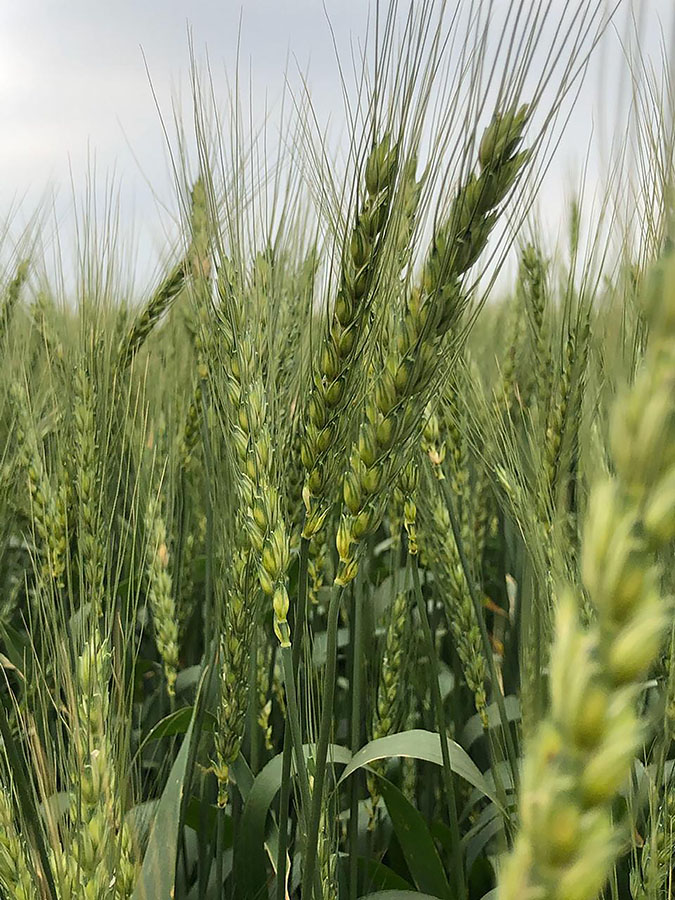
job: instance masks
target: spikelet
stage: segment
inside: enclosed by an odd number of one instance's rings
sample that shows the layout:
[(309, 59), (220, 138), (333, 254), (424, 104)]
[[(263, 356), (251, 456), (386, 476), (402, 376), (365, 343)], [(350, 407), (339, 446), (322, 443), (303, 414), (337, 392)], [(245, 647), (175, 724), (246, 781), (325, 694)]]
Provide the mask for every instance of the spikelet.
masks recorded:
[(506, 307), (505, 315), (506, 321), (504, 325), (506, 336), (505, 344), (506, 352), (501, 362), (498, 383), (493, 389), (492, 406), (496, 421), (504, 420), (508, 422), (513, 421), (516, 409), (524, 400), (525, 387), (521, 383), (519, 366), (523, 342), (523, 320), (521, 299), (517, 294)]
[[(407, 715), (406, 702), (408, 696), (406, 672), (410, 660), (411, 618), (408, 597), (405, 592), (398, 592), (392, 604), (389, 613), (375, 702), (372, 716), (371, 739), (376, 740), (399, 730)], [(369, 826), (372, 830), (376, 823), (377, 810), (380, 798), (377, 776), (367, 772), (366, 780), (371, 802)], [(375, 772), (384, 772), (384, 765), (379, 761), (371, 765)]]
[(219, 396), (222, 414), (231, 433), (234, 448), (235, 482), (240, 504), (242, 523), (256, 567), (261, 590), (272, 602), (275, 632), (282, 646), (290, 643), (290, 630), (287, 619), (289, 602), (286, 580), (290, 556), (290, 544), (283, 516), (276, 474), (266, 394), (260, 363), (250, 333), (237, 333), (236, 310), (233, 297), (234, 285), (228, 279), (228, 273), (224, 268), (219, 274), (219, 286), (223, 307), (219, 312), (223, 362), (227, 376), (226, 396)]
[(17, 460), (19, 469), (26, 479), (30, 504), (31, 524), (37, 540), (37, 547), (41, 557), (40, 576), (46, 582), (53, 581), (57, 588), (62, 588), (67, 561), (68, 539), (68, 486), (64, 477), (58, 489), (54, 488), (46, 468), (42, 449), (39, 445), (34, 423), (31, 419), (29, 396), (25, 387), (16, 382), (11, 388), (11, 398), (16, 417)]
[(527, 107), (513, 108), (503, 114), (496, 114), (485, 132), (479, 148), (479, 175), (471, 174), (459, 188), (446, 221), (436, 231), (422, 273), (421, 284), (411, 292), (396, 334), (395, 346), (390, 348), (386, 361), (376, 379), (374, 397), (366, 404), (366, 415), (350, 457), (350, 464), (342, 483), (346, 508), (336, 536), (340, 563), (335, 579), (337, 584), (345, 585), (355, 577), (358, 569), (357, 554), (363, 538), (374, 532), (381, 522), (385, 507), (387, 485), (392, 472), (397, 473), (406, 461), (407, 443), (422, 430), (424, 409), (437, 367), (441, 343), (459, 322), (467, 301), (461, 278), (475, 262), (484, 248), (497, 217), (497, 211), (529, 156), (528, 151), (518, 151), (528, 113)]
[(275, 633), (282, 647), (290, 645), (290, 630), (287, 619), (289, 607), (287, 572), (290, 559), (290, 544), (282, 513), (262, 367), (250, 330), (241, 323), (235, 272), (228, 260), (224, 260), (217, 277), (221, 305), (216, 312), (220, 335), (220, 358), (226, 378), (215, 383), (216, 399), (226, 432), (233, 448), (233, 475), (238, 507), (232, 542), (235, 548), (228, 567), (230, 571), (220, 645), (220, 697), (215, 742), (216, 756), (214, 767), (219, 787), (219, 805), (225, 805), (230, 766), (238, 754), (243, 736), (248, 700), (248, 678), (242, 676), (249, 668), (254, 636), (260, 621), (260, 593), (271, 600)]
[(38, 293), (31, 308), (31, 316), (43, 348), (46, 352), (47, 360), (50, 365), (62, 367), (65, 357), (65, 349), (53, 320), (53, 315), (55, 308), (53, 301), (44, 293)]
[(39, 894), (33, 877), (28, 848), (22, 838), (14, 820), (14, 806), (11, 780), (6, 787), (4, 783), (0, 781), (0, 889), (5, 897), (21, 900), (38, 900)]
[(178, 626), (170, 571), (166, 527), (161, 511), (159, 499), (153, 496), (149, 501), (145, 521), (148, 543), (146, 567), (147, 587), (147, 597), (152, 617), (156, 646), (163, 664), (169, 697), (174, 695), (178, 663)]
[(427, 454), (432, 465), (432, 471), (438, 480), (445, 480), (445, 472), (448, 472), (451, 491), (457, 505), (461, 534), (464, 546), (468, 553), (474, 549), (474, 537), (470, 521), (470, 476), (462, 411), (460, 407), (460, 397), (457, 371), (455, 369), (448, 378), (445, 392), (436, 404), (428, 404), (427, 411), (431, 414), (422, 436), (422, 448)]
[[(576, 342), (575, 335), (570, 331), (567, 339), (560, 380), (556, 386), (554, 402), (549, 413), (546, 428), (543, 465), (544, 469), (544, 501), (546, 510), (554, 505), (555, 500), (554, 495), (560, 468), (560, 457), (565, 428), (567, 423), (569, 405), (572, 393), (572, 371), (574, 366), (576, 353)], [(544, 516), (545, 521), (549, 519), (551, 514), (545, 511)]]
[(538, 407), (544, 414), (548, 411), (551, 389), (551, 352), (546, 323), (546, 313), (548, 296), (547, 275), (547, 264), (540, 250), (531, 244), (527, 244), (523, 249), (521, 255), (518, 286), (528, 321), (532, 366), (530, 383), (523, 388), (527, 391), (527, 400), (536, 399)]
[(413, 237), (417, 221), (417, 214), (423, 183), (417, 180), (417, 158), (413, 155), (402, 164), (401, 171), (400, 202), (394, 215), (394, 226), (396, 230), (396, 243), (397, 265), (399, 271), (404, 272), (412, 260)]
[(425, 409), (425, 425), (422, 433), (421, 446), (423, 451), (429, 457), (435, 477), (440, 480), (444, 479), (443, 465), (446, 455), (446, 446), (445, 433), (442, 436), (439, 415), (431, 402)]
[(672, 878), (672, 868), (675, 857), (675, 798), (672, 788), (669, 788), (658, 809), (653, 806), (649, 824), (650, 830), (642, 847), (639, 864), (632, 869), (630, 877), (631, 897), (635, 900), (651, 900), (655, 898), (668, 897), (670, 890), (669, 884)]
[(479, 625), (452, 528), (448, 510), (437, 482), (429, 484), (429, 493), (421, 524), (421, 538), (427, 562), (442, 589), (439, 593), (446, 610), (446, 617), (467, 685), (473, 694), (475, 705), (483, 726), (487, 728), (487, 663), (484, 656)]
[(494, 520), (493, 498), (489, 476), (485, 466), (478, 465), (474, 487), (473, 520), (473, 542), (477, 571), (480, 571), (481, 564), (485, 550), (491, 520)]
[(206, 361), (209, 342), (207, 309), (211, 287), (211, 262), (206, 194), (203, 179), (199, 178), (194, 184), (192, 192), (191, 242), (188, 254), (188, 265), (191, 276), (189, 284), (195, 307), (195, 321), (191, 330), (197, 365), (197, 377), (193, 393), (188, 406), (179, 446), (180, 465), (184, 469), (188, 468), (199, 439), (205, 398), (204, 393), (208, 371)]
[(20, 296), (21, 290), (27, 278), (29, 269), (29, 260), (23, 260), (18, 265), (14, 277), (10, 282), (6, 290), (5, 295), (0, 304), (0, 341), (4, 340), (10, 326), (12, 315)]
[(341, 278), (336, 300), (323, 341), (308, 405), (301, 456), (306, 473), (303, 495), (306, 511), (303, 535), (309, 538), (321, 528), (327, 512), (327, 499), (325, 495), (335, 477), (335, 443), (339, 436), (339, 417), (350, 397), (350, 379), (361, 345), (361, 332), (374, 281), (398, 166), (397, 148), (391, 146), (390, 138), (386, 135), (370, 152), (365, 169), (366, 195), (359, 210), (343, 260)]
[(310, 604), (314, 606), (318, 605), (320, 593), (326, 582), (329, 548), (324, 531), (320, 531), (312, 537), (310, 543), (308, 561), (308, 597)]
[(416, 496), (419, 478), (417, 465), (414, 460), (409, 462), (399, 473), (396, 490), (399, 491), (403, 509), (403, 523), (407, 538), (407, 549), (409, 554), (413, 556), (418, 554), (417, 527), (417, 511)]
[(218, 783), (218, 802), (221, 807), (226, 806), (230, 767), (237, 757), (243, 740), (249, 693), (249, 680), (247, 676), (250, 654), (255, 631), (256, 617), (253, 612), (256, 589), (254, 571), (249, 550), (235, 547), (233, 556), (228, 565), (228, 583), (226, 596), (221, 598), (224, 619), (220, 637), (220, 690), (215, 738), (216, 757), (213, 766)]
[(582, 536), (582, 581), (597, 615), (588, 629), (581, 626), (579, 603), (569, 589), (560, 598), (551, 657), (551, 709), (527, 751), (520, 802), (521, 828), (515, 848), (504, 869), (499, 895), (505, 900), (549, 896), (558, 900), (593, 898), (602, 890), (618, 848), (611, 818), (612, 802), (627, 778), (644, 733), (635, 707), (640, 683), (658, 656), (671, 604), (661, 593), (662, 570), (658, 553), (675, 538), (675, 296), (675, 264), (669, 256), (654, 271), (647, 297), (652, 333), (644, 364), (632, 387), (615, 403), (611, 419), (610, 444), (616, 474), (594, 484)]
[(58, 879), (66, 896), (107, 897), (113, 896), (117, 900), (125, 900), (131, 896), (138, 871), (133, 842), (128, 825), (121, 819), (120, 800), (108, 730), (109, 712), (108, 684), (110, 677), (110, 655), (97, 635), (86, 642), (76, 664), (75, 698), (77, 706), (71, 725), (74, 767), (71, 773), (70, 814), (74, 829), (70, 835), (72, 846), (66, 846), (60, 859), (55, 860)]
[(81, 365), (75, 371), (75, 399), (73, 411), (75, 460), (75, 485), (78, 502), (78, 544), (85, 596), (92, 606), (94, 620), (100, 615), (103, 602), (106, 537), (100, 509), (101, 493), (100, 475), (96, 442), (95, 396), (90, 376)]
[(209, 228), (206, 190), (203, 178), (199, 177), (194, 183), (191, 193), (191, 241), (188, 253), (188, 267), (197, 291), (202, 294), (207, 292), (211, 268)]
[(176, 615), (179, 641), (179, 645), (192, 614), (195, 601), (195, 581), (194, 572), (197, 555), (203, 551), (206, 526), (206, 517), (202, 515), (198, 520), (195, 530), (191, 530), (185, 537), (185, 541), (180, 595), (176, 597)]
[(135, 319), (120, 342), (118, 349), (118, 365), (121, 370), (127, 369), (161, 317), (165, 313), (182, 290), (185, 282), (185, 262), (181, 260), (169, 273), (156, 290), (144, 308)]
[(180, 440), (179, 453), (180, 465), (186, 471), (189, 467), (195, 450), (199, 441), (203, 407), (203, 398), (202, 379), (198, 378), (195, 383), (195, 387), (186, 412), (184, 425)]

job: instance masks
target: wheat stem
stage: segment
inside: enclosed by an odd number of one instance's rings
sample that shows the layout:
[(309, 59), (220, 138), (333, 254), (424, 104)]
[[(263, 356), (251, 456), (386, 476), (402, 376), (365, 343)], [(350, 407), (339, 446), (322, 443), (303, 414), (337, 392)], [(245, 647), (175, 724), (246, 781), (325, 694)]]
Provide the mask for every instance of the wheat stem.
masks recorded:
[[(323, 789), (325, 778), (328, 749), (332, 724), (336, 677), (338, 620), (343, 590), (342, 586), (336, 583), (333, 587), (329, 604), (326, 631), (326, 661), (320, 725), (315, 757), (315, 775), (313, 787), (311, 809), (305, 851), (303, 884), (302, 895), (308, 898), (311, 896), (311, 887), (314, 880), (323, 796)], [(321, 894), (317, 893), (315, 900), (322, 900)]]
[(443, 764), (442, 768), (444, 789), (452, 837), (453, 874), (455, 882), (456, 896), (461, 900), (467, 896), (461, 845), (458, 814), (453, 775), (449, 751), (447, 730), (443, 705), (438, 679), (439, 669), (434, 640), (431, 630), (428, 616), (426, 602), (423, 595), (419, 578), (418, 561), (416, 555), (409, 555), (409, 566), (412, 576), (413, 587), (424, 639), (426, 652), (429, 658), (431, 694), (434, 716), (438, 730)]

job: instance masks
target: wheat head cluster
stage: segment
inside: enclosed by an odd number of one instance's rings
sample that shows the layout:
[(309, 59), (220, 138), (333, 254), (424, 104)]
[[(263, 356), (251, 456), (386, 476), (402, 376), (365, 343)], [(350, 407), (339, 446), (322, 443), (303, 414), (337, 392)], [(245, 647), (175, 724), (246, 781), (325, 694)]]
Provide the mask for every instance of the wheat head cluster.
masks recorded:
[(73, 278), (49, 256), (37, 224), (16, 239), (3, 233), (0, 303), (0, 900), (407, 900), (665, 900), (675, 895), (675, 617), (675, 284), (673, 83), (645, 60), (629, 67), (633, 101), (626, 148), (598, 206), (580, 191), (568, 205), (558, 240), (547, 240), (545, 193), (551, 159), (596, 46), (614, 23), (605, 3), (416, 3), (381, 2), (349, 75), (338, 65), (347, 111), (346, 136), (331, 144), (304, 84), (275, 123), (256, 128), (236, 93), (223, 101), (195, 61), (193, 129), (178, 128), (173, 142), (177, 236), (153, 285), (144, 290), (131, 280), (113, 218), (81, 215)]

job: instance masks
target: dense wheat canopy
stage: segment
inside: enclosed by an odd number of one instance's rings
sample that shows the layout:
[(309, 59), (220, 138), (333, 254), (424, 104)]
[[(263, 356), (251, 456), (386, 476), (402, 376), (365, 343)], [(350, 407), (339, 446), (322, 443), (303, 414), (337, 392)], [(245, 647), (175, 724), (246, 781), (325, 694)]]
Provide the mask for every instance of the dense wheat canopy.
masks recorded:
[(0, 900), (332, 900), (430, 898), (440, 900), (667, 900), (675, 861), (673, 553), (675, 534), (675, 264), (672, 233), (673, 117), (667, 53), (654, 59), (626, 37), (624, 66), (632, 100), (591, 190), (575, 194), (554, 242), (545, 192), (587, 74), (622, 8), (598, 2), (391, 1), (375, 3), (346, 55), (335, 30), (335, 91), (345, 110), (338, 129), (315, 99), (310, 75), (286, 72), (277, 102), (259, 118), (235, 57), (225, 89), (190, 35), (190, 98), (159, 115), (178, 216), (167, 215), (164, 263), (143, 289), (113, 181), (104, 190), (90, 169), (70, 250), (41, 206), (17, 239), (10, 215), (1, 239), (0, 317)]

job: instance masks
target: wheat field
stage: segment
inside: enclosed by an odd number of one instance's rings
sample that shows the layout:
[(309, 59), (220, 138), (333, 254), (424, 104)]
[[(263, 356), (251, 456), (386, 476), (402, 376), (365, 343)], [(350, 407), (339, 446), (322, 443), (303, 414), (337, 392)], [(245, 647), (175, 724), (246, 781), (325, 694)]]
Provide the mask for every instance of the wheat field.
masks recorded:
[(26, 234), (5, 256), (0, 302), (0, 894), (1, 900), (413, 900), (667, 900), (675, 859), (675, 635), (672, 598), (675, 525), (675, 257), (673, 253), (673, 141), (668, 86), (635, 75), (637, 156), (623, 208), (612, 206), (609, 173), (604, 215), (577, 196), (555, 248), (545, 243), (536, 199), (589, 57), (612, 16), (601, 3), (506, 3), (498, 25), (489, 4), (470, 1), (466, 20), (443, 3), (423, 0), (395, 28), (394, 4), (381, 4), (350, 102), (349, 131), (334, 154), (312, 115), (311, 91), (296, 100), (280, 139), (250, 128), (236, 101), (221, 115), (208, 79), (194, 74), (194, 148), (181, 132), (174, 146), (182, 237), (166, 250), (166, 268), (144, 293), (129, 295), (112, 241), (85, 217), (75, 280), (49, 269), (37, 233)]

